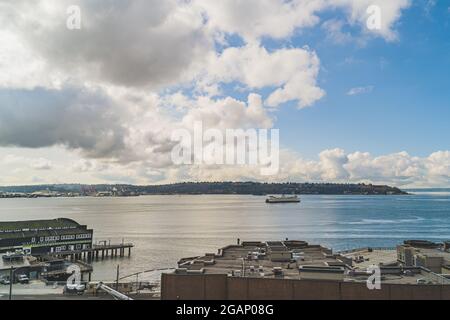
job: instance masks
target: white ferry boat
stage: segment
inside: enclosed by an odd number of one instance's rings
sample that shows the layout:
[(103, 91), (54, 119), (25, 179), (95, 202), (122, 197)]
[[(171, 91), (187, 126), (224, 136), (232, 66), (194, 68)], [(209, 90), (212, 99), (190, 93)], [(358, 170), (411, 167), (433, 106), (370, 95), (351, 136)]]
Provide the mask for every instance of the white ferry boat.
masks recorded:
[(300, 198), (296, 195), (292, 196), (288, 196), (282, 195), (284, 196), (270, 196), (266, 199), (266, 203), (299, 203), (301, 202)]

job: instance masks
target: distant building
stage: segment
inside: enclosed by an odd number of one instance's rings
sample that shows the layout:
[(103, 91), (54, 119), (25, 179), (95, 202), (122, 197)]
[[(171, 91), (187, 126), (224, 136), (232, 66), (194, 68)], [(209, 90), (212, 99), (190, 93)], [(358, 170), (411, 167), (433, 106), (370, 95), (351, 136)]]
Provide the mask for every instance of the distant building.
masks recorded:
[(87, 226), (79, 224), (73, 220), (64, 218), (58, 218), (60, 219), (48, 220), (28, 221), (0, 222), (0, 253), (22, 249), (27, 252), (33, 254), (42, 254), (60, 252), (68, 250), (75, 250), (88, 249), (92, 247), (93, 235), (93, 230), (87, 228)]
[(426, 268), (433, 272), (440, 274), (448, 274), (448, 270), (450, 269), (450, 247), (449, 243), (439, 244), (428, 241), (420, 240), (410, 240), (404, 242), (404, 244), (397, 246), (397, 250), (398, 262), (402, 265), (408, 267), (414, 266), (415, 267), (421, 267)]

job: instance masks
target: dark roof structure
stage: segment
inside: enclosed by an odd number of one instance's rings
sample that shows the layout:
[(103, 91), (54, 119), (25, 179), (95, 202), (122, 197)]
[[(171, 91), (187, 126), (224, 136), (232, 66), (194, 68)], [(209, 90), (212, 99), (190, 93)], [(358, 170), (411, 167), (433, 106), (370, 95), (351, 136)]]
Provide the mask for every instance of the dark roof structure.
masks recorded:
[(59, 219), (47, 220), (19, 221), (7, 222), (0, 222), (0, 234), (5, 233), (27, 232), (31, 231), (60, 230), (80, 228), (80, 224), (79, 224), (73, 220), (65, 218), (57, 218)]

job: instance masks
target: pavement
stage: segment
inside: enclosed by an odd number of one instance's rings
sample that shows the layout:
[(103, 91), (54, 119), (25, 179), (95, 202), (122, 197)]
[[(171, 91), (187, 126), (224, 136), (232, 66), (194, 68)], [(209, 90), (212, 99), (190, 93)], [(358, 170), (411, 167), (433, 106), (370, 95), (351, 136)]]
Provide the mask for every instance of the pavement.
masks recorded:
[[(88, 295), (80, 295), (82, 296), (75, 295), (53, 294), (41, 294), (37, 295), (24, 295), (14, 296), (13, 294), (12, 300), (18, 300), (23, 301), (32, 300), (49, 301), (47, 300), (56, 301), (99, 301), (116, 300), (112, 296), (108, 295), (100, 295), (96, 296)], [(135, 300), (161, 300), (152, 296), (139, 294), (141, 295), (135, 295), (129, 296)], [(0, 294), (0, 301), (5, 300), (9, 300), (9, 296)]]
[[(24, 295), (14, 296), (13, 294), (12, 300), (18, 300), (23, 301), (30, 300), (34, 300), (49, 301), (47, 300), (56, 301), (65, 301), (88, 300), (113, 300), (115, 299), (109, 296), (110, 295), (92, 296), (83, 295), (81, 296), (74, 295), (52, 294), (40, 294), (38, 295)], [(5, 300), (9, 300), (9, 295), (0, 295), (0, 301)]]
[[(55, 287), (46, 285), (46, 284), (40, 281), (30, 281), (30, 284), (14, 284), (12, 289), (13, 295), (19, 296), (36, 295), (59, 295), (63, 293), (63, 287), (61, 286)], [(0, 285), (0, 296), (9, 296), (9, 285)]]
[[(103, 294), (95, 296), (91, 295), (67, 295), (63, 294), (63, 287), (59, 286), (55, 287), (47, 285), (40, 281), (32, 281), (28, 284), (14, 284), (12, 291), (12, 300), (89, 300), (114, 300), (114, 298), (107, 294)], [(159, 297), (153, 293), (148, 293), (144, 292), (137, 295), (131, 295), (131, 298), (138, 300), (159, 300)], [(0, 285), (0, 300), (9, 300), (9, 285)]]

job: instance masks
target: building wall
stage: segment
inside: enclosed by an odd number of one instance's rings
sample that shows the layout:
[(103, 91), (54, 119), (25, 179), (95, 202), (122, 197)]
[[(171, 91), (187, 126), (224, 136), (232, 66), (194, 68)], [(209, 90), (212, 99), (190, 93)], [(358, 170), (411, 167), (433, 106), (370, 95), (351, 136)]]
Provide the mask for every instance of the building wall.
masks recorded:
[(376, 299), (391, 300), (412, 300), (421, 299), (450, 300), (450, 285), (410, 285), (384, 284), (381, 290), (368, 290), (364, 283), (356, 283), (332, 281), (249, 278), (237, 278), (224, 275), (187, 275), (163, 274), (161, 279), (162, 295), (162, 300), (331, 300), (372, 300)]
[(315, 279), (316, 280), (325, 280), (342, 281), (344, 278), (344, 271), (343, 269), (342, 273), (326, 272), (310, 272), (302, 270), (300, 272), (300, 279), (305, 280)]
[(270, 252), (270, 260), (272, 261), (283, 262), (287, 262), (291, 261), (292, 257), (292, 253), (289, 251), (274, 251)]
[(405, 245), (398, 245), (397, 248), (397, 256), (398, 260), (406, 266), (414, 266), (414, 257), (415, 249), (412, 247)]
[(32, 253), (38, 254), (47, 253), (54, 251), (77, 250), (91, 247), (93, 238), (93, 230), (87, 229), (89, 230), (74, 230), (74, 234), (51, 235), (53, 236), (42, 235), (38, 232), (32, 236), (0, 239), (0, 252), (3, 253), (7, 251), (12, 251), (17, 248), (30, 248)]

